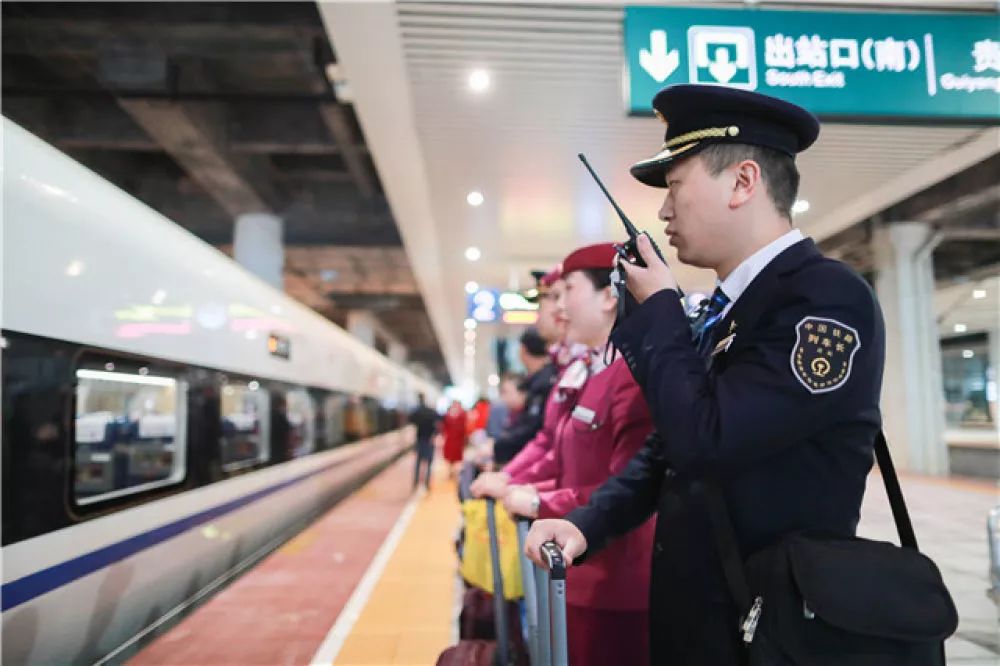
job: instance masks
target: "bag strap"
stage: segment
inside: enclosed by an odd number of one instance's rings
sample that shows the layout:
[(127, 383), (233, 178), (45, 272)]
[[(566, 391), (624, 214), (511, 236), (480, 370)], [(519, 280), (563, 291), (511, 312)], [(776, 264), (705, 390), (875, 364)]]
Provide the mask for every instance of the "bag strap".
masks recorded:
[(919, 551), (915, 534), (901, 489), (884, 433), (881, 429), (876, 437), (874, 449), (876, 457), (892, 512), (898, 535), (902, 546)]
[(714, 482), (705, 483), (704, 496), (708, 504), (711, 525), (726, 582), (741, 618), (751, 608), (750, 592), (732, 521), (721, 488)]
[[(714, 482), (706, 482), (704, 495), (709, 509), (711, 525), (724, 574), (731, 594), (741, 616), (749, 610), (751, 605), (750, 591), (731, 518), (720, 486)], [(901, 545), (918, 551), (917, 541), (884, 433), (880, 429), (874, 444), (875, 455), (879, 466)]]

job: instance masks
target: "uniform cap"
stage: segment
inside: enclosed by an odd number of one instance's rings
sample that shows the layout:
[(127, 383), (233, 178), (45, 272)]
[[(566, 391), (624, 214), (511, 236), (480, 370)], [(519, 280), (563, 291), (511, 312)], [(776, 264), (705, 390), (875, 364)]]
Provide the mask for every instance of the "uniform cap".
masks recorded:
[(810, 112), (798, 106), (777, 98), (750, 91), (714, 85), (696, 84), (677, 84), (663, 88), (653, 99), (654, 112), (667, 126), (663, 145), (656, 154), (633, 165), (629, 171), (639, 181), (654, 187), (666, 187), (665, 178), (667, 167), (679, 158), (691, 156), (706, 146), (725, 143), (754, 145), (774, 149), (793, 157), (810, 146), (819, 135), (819, 122)]
[(613, 243), (600, 243), (579, 248), (568, 255), (562, 262), (562, 275), (564, 276), (574, 271), (589, 269), (606, 269), (610, 271), (614, 266), (614, 261), (616, 254)]
[(533, 303), (538, 301), (539, 296), (546, 293), (551, 289), (552, 285), (562, 277), (561, 266), (557, 265), (549, 271), (535, 270), (531, 271), (532, 276), (536, 279), (536, 286), (527, 290), (522, 294), (526, 300)]

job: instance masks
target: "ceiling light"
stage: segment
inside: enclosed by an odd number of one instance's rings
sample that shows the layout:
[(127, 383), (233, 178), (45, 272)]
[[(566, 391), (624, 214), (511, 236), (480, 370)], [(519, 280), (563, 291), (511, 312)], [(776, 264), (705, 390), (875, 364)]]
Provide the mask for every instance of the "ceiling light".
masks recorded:
[(468, 281), (465, 285), (465, 289), (466, 293), (471, 294), (475, 293), (479, 289), (479, 285), (474, 281)]
[(497, 374), (489, 374), (488, 381), (489, 385), (495, 387), (499, 385), (499, 378)]
[(464, 326), (466, 330), (472, 330), (477, 327), (477, 323), (474, 319), (468, 318), (464, 320)]
[(470, 246), (465, 251), (465, 258), (469, 261), (478, 261), (481, 257), (481, 252), (478, 247)]
[(83, 262), (78, 260), (74, 260), (66, 267), (65, 272), (66, 276), (74, 277), (79, 276), (83, 271), (84, 266)]
[(974, 299), (981, 299), (985, 298), (987, 294), (985, 289), (975, 289), (972, 294)]
[(470, 343), (475, 341), (476, 337), (476, 333), (475, 330), (467, 330), (464, 335), (465, 341)]
[(962, 353), (963, 358), (968, 359), (970, 359), (974, 357), (974, 351), (970, 349), (965, 349)]
[(154, 294), (152, 298), (153, 304), (158, 305), (162, 304), (166, 298), (166, 294), (165, 290), (159, 289)]
[(471, 206), (476, 207), (480, 205), (484, 202), (484, 195), (479, 191), (475, 190), (468, 193), (467, 198), (467, 203)]
[(966, 324), (958, 323), (954, 325), (954, 332), (957, 333), (964, 333), (968, 330)]
[(469, 88), (474, 92), (481, 93), (489, 89), (490, 85), (490, 75), (485, 69), (476, 69), (469, 74), (468, 81)]
[(810, 204), (808, 201), (800, 199), (795, 202), (792, 207), (792, 214), (794, 215), (801, 214), (807, 212), (810, 208)]

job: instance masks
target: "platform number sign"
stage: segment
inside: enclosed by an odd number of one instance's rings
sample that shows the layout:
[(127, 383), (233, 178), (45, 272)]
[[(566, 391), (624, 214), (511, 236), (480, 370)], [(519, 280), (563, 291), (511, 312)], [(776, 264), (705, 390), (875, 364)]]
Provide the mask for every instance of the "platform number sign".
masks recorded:
[(500, 304), (499, 294), (496, 290), (486, 289), (480, 289), (475, 292), (467, 296), (467, 317), (481, 323), (493, 323), (499, 321), (502, 315)]

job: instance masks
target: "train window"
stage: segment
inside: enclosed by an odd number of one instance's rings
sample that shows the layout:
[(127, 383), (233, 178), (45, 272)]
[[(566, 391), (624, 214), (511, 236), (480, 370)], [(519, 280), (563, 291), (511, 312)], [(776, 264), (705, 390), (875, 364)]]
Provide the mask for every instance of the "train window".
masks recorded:
[(329, 449), (337, 447), (346, 441), (345, 426), (345, 419), (347, 403), (346, 395), (328, 395), (323, 404), (323, 408), (325, 427), (322, 440), (323, 449)]
[(290, 439), (288, 444), (291, 457), (299, 457), (312, 453), (315, 449), (315, 408), (313, 399), (306, 389), (295, 389), (286, 392), (286, 405)]
[(270, 459), (269, 427), (270, 423), (269, 402), (269, 392), (254, 381), (244, 382), (231, 380), (224, 383), (221, 393), (221, 459), (223, 470), (230, 471), (250, 467)]
[(116, 372), (82, 368), (76, 371), (75, 458), (74, 497), (79, 506), (180, 482), (185, 478), (187, 384), (175, 377), (149, 373), (148, 368)]
[(367, 437), (370, 431), (369, 420), (360, 397), (356, 396), (352, 396), (347, 403), (345, 413), (345, 439), (352, 442)]

